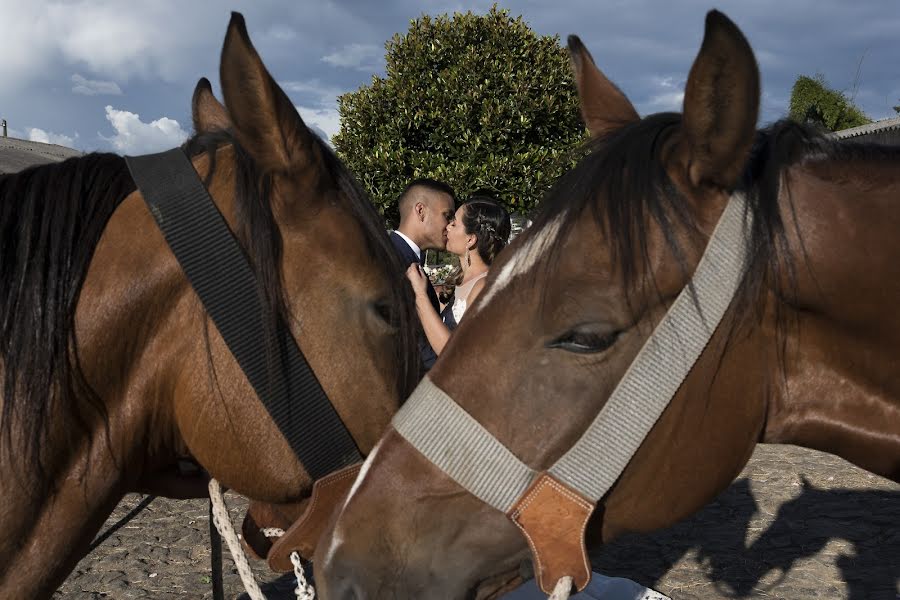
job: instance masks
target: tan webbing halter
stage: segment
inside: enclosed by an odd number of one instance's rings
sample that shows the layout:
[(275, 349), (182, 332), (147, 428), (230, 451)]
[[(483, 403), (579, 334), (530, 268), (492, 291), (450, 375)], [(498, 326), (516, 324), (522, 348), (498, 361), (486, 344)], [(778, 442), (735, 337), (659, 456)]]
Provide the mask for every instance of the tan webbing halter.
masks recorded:
[(560, 577), (570, 575), (579, 591), (589, 583), (591, 571), (584, 545), (584, 529), (598, 501), (609, 491), (666, 407), (705, 348), (735, 295), (745, 272), (752, 218), (743, 193), (732, 194), (692, 278), (693, 295), (689, 286), (683, 290), (643, 346), (603, 408), (576, 444), (545, 472), (538, 473), (520, 461), (487, 430), (426, 377), (393, 420), (393, 427), (428, 459), (476, 497), (507, 514), (525, 534), (533, 553), (539, 587), (549, 594)]

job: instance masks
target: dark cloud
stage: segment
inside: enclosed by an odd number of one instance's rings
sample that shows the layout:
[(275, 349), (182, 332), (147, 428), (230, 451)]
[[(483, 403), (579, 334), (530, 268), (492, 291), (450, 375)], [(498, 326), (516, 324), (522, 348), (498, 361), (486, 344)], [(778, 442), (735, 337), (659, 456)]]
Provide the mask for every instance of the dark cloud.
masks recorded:
[[(1, 114), (16, 131), (42, 130), (72, 139), (81, 149), (109, 149), (117, 133), (107, 119), (106, 105), (143, 117), (135, 127), (169, 118), (188, 131), (191, 94), (198, 77), (210, 77), (217, 89), (219, 53), (230, 13), (216, 0), (142, 2), (130, 4), (128, 12), (100, 0), (85, 0), (77, 4), (41, 2), (16, 3), (0, 0), (0, 6), (9, 19), (0, 43)], [(791, 86), (797, 75), (822, 73), (831, 85), (849, 93), (871, 118), (893, 116), (892, 107), (900, 102), (900, 84), (895, 65), (900, 52), (900, 8), (895, 0), (848, 2), (841, 0), (761, 0), (744, 3), (729, 0), (718, 5), (746, 34), (757, 55), (763, 79), (762, 122), (785, 115)], [(242, 0), (234, 4), (246, 17), (251, 37), (273, 75), (284, 84), (294, 103), (301, 107), (310, 125), (327, 134), (336, 130), (336, 96), (367, 83), (383, 70), (383, 45), (394, 33), (406, 31), (410, 20), (422, 15), (471, 10), (485, 13), (493, 2), (471, 2), (338, 0), (330, 2), (274, 0)], [(626, 92), (641, 112), (678, 109), (685, 80), (702, 38), (704, 16), (710, 5), (692, 0), (669, 4), (651, 0), (582, 1), (521, 0), (510, 4), (512, 15), (521, 14), (539, 34), (565, 36), (578, 33), (603, 71)], [(121, 91), (110, 103), (110, 96), (84, 94), (89, 91), (113, 93)], [(73, 87), (73, 73), (80, 78)]]

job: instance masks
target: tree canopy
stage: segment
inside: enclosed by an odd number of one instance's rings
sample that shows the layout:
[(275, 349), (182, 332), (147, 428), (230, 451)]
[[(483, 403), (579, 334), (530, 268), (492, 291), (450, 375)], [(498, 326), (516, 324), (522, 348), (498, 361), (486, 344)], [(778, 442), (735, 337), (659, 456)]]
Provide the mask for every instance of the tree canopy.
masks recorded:
[(519, 17), (515, 18), (495, 6), (485, 15), (462, 13), (414, 19), (405, 35), (397, 34), (386, 43), (386, 77), (373, 77), (371, 84), (341, 96), (338, 101), (342, 129), (332, 140), (337, 151), (366, 187), (380, 212), (392, 223), (398, 222), (396, 198), (409, 181), (418, 177), (430, 177), (448, 182), (463, 197), (477, 190), (490, 191), (512, 211), (528, 213), (560, 174), (573, 163), (574, 151), (586, 138), (567, 52), (560, 46), (558, 37), (539, 36)]
[(796, 121), (816, 124), (830, 131), (835, 131), (866, 124), (872, 121), (842, 92), (828, 87), (823, 75), (818, 74), (814, 77), (800, 75), (796, 80), (792, 89), (790, 101), (790, 117)]

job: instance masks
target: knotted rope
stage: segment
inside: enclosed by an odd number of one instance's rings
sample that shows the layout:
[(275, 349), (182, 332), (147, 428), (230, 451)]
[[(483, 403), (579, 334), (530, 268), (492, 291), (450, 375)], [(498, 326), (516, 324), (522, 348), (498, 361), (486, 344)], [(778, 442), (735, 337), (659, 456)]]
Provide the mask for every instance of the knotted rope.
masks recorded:
[[(569, 576), (565, 576), (560, 578), (548, 600), (568, 600), (572, 592), (573, 582), (573, 578)], [(635, 600), (671, 600), (671, 598), (647, 587), (639, 597), (635, 597)]]
[(568, 600), (571, 593), (573, 582), (573, 578), (570, 576), (563, 576), (558, 581), (552, 593), (547, 600)]
[[(209, 483), (209, 493), (213, 508), (213, 521), (217, 529), (226, 543), (232, 555), (243, 585), (251, 600), (266, 600), (258, 585), (253, 574), (248, 560), (241, 547), (240, 542), (228, 513), (220, 483), (212, 478)], [(294, 551), (290, 556), (297, 582), (295, 593), (299, 600), (315, 600), (315, 590), (306, 580), (302, 563), (298, 554)], [(283, 535), (284, 531), (272, 528), (264, 531), (265, 537), (276, 537)]]

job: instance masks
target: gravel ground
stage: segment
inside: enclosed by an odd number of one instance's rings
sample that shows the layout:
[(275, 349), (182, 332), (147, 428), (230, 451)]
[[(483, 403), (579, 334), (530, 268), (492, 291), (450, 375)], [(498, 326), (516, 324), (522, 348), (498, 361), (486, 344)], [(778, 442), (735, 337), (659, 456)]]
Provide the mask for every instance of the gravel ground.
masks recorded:
[[(693, 517), (669, 529), (650, 535), (628, 536), (603, 549), (593, 557), (595, 569), (606, 574), (628, 577), (679, 600), (744, 598), (791, 599), (900, 600), (900, 485), (867, 473), (831, 455), (790, 446), (760, 445), (740, 477), (715, 501)], [(178, 501), (158, 499), (81, 561), (53, 598), (58, 599), (158, 599), (211, 598), (207, 501)], [(242, 590), (234, 565), (225, 550), (225, 597), (234, 599)], [(142, 496), (132, 495), (125, 498), (106, 524), (113, 524), (141, 501)], [(239, 496), (226, 495), (235, 523), (240, 523), (245, 503)], [(273, 579), (263, 563), (253, 563), (259, 579)], [(277, 598), (293, 598), (292, 594), (281, 594)]]

